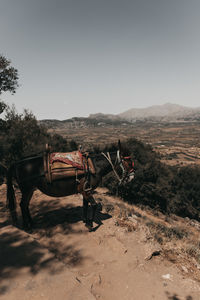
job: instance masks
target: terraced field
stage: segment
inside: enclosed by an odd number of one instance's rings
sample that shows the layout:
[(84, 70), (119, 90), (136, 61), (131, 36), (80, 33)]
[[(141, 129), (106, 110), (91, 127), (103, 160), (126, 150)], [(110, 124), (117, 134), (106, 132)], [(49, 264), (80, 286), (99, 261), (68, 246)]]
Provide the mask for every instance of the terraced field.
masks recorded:
[(144, 142), (152, 145), (153, 149), (161, 154), (162, 161), (171, 165), (178, 164), (182, 165), (195, 164), (200, 164), (200, 123), (142, 123), (136, 123), (129, 126), (114, 127), (110, 126), (104, 126), (89, 128), (75, 128), (49, 129), (50, 132), (59, 133), (67, 139), (73, 139), (78, 143), (82, 144), (86, 149), (90, 149), (94, 144), (103, 145), (110, 143), (115, 142), (119, 139), (123, 140), (134, 137)]

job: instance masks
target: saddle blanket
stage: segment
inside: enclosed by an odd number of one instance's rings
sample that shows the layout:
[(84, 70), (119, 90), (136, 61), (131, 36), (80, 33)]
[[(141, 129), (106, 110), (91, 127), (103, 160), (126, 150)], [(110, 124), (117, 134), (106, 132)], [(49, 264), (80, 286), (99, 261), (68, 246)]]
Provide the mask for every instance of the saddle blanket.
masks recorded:
[[(95, 169), (92, 161), (90, 157), (86, 157), (79, 151), (74, 151), (72, 152), (63, 153), (57, 152), (51, 153), (45, 152), (44, 157), (44, 169), (46, 178), (49, 183), (50, 183), (55, 180), (71, 177), (75, 177), (84, 175), (88, 170), (93, 174), (95, 174)], [(89, 170), (88, 169), (89, 166)]]
[(72, 151), (74, 152), (61, 153), (55, 152), (50, 154), (50, 162), (52, 166), (55, 162), (61, 162), (65, 164), (69, 165), (78, 169), (83, 170), (84, 168), (83, 156), (82, 155), (80, 151)]

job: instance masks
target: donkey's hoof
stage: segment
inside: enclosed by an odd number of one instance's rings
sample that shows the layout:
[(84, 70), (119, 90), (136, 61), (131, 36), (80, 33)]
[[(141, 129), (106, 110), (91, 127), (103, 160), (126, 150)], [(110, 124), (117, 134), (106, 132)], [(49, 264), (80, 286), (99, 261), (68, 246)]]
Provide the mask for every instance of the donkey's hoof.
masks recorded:
[(33, 233), (33, 231), (32, 226), (28, 225), (23, 225), (23, 228), (25, 232), (29, 233)]
[(89, 232), (93, 231), (93, 223), (87, 223), (84, 225), (88, 228)]
[(17, 217), (16, 216), (12, 216), (11, 220), (10, 220), (13, 226), (18, 227), (19, 227), (19, 222)]

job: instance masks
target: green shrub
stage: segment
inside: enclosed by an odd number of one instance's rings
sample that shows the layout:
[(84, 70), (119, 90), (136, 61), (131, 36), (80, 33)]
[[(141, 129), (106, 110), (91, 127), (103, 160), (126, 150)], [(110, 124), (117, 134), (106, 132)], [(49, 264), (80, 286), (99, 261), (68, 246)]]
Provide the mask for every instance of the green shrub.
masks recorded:
[(169, 214), (173, 213), (183, 217), (188, 217), (200, 220), (200, 167), (171, 167), (160, 162), (160, 157), (152, 149), (150, 145), (146, 145), (135, 139), (130, 139), (122, 146), (130, 150), (130, 153), (135, 163), (135, 178), (132, 183), (119, 189), (116, 188), (116, 181), (113, 174), (111, 172), (104, 181), (104, 185), (114, 194), (118, 194), (126, 201), (133, 204), (145, 205)]
[(5, 117), (4, 126), (0, 133), (0, 149), (1, 161), (8, 165), (15, 161), (19, 160), (27, 156), (34, 155), (43, 152), (47, 143), (51, 146), (52, 151), (71, 151), (77, 149), (77, 144), (73, 141), (68, 141), (58, 134), (50, 135), (47, 130), (43, 125), (39, 125), (37, 120), (31, 112), (24, 110), (23, 114), (18, 114), (14, 108), (7, 107), (7, 112)]

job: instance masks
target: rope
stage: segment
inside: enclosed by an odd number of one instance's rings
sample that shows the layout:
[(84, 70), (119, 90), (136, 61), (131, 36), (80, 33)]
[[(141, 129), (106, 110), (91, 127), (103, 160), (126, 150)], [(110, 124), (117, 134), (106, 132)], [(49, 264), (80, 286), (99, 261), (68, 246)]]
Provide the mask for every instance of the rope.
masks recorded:
[(107, 159), (110, 164), (115, 175), (119, 182), (121, 183), (121, 180), (115, 169), (111, 159), (110, 154), (111, 153), (107, 152), (107, 157), (106, 154), (102, 152), (101, 154)]

